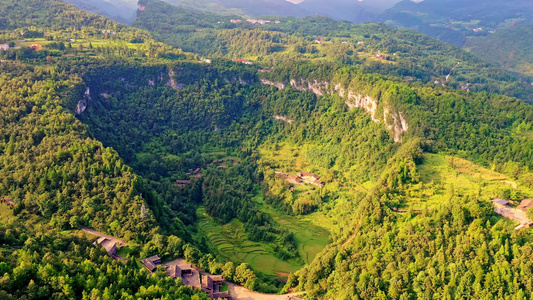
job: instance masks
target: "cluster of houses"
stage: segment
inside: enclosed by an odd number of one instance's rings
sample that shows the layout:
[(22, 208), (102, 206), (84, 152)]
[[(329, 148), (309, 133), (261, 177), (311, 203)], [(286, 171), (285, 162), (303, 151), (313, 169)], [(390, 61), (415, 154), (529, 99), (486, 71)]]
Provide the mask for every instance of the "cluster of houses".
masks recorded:
[(277, 171), (275, 173), (277, 177), (284, 179), (288, 182), (292, 184), (297, 185), (304, 183), (312, 184), (321, 188), (325, 186), (325, 183), (319, 180), (320, 176), (312, 173), (301, 171), (296, 174), (289, 174)]
[(533, 226), (533, 222), (528, 218), (526, 214), (528, 210), (533, 206), (533, 199), (526, 199), (522, 200), (520, 204), (516, 208), (512, 208), (509, 204), (509, 201), (502, 199), (496, 198), (492, 200), (492, 202), (496, 212), (504, 217), (509, 219), (521, 223), (514, 228), (517, 230)]
[(231, 299), (229, 293), (221, 291), (221, 289), (224, 284), (224, 280), (223, 276), (204, 273), (194, 268), (192, 264), (187, 263), (182, 259), (177, 259), (166, 263), (162, 263), (161, 258), (157, 255), (142, 259), (141, 262), (146, 269), (152, 273), (156, 271), (158, 266), (162, 266), (166, 269), (167, 275), (174, 279), (180, 278), (184, 284), (201, 290), (205, 292), (213, 299)]
[(105, 34), (116, 35), (116, 32), (115, 31), (107, 30), (102, 30), (102, 34)]
[(231, 60), (234, 62), (240, 62), (247, 65), (253, 65), (253, 62), (243, 59), (237, 59), (235, 58)]
[[(257, 24), (264, 25), (272, 22), (273, 21), (268, 20), (256, 19), (247, 19), (246, 21), (249, 23), (253, 24)], [(277, 20), (273, 22), (275, 23), (276, 24), (280, 24), (281, 22), (282, 21)]]
[[(167, 275), (174, 279), (180, 278), (184, 285), (190, 286), (194, 288), (200, 289), (208, 294), (213, 299), (227, 299), (231, 300), (229, 293), (221, 291), (221, 289), (224, 284), (224, 278), (220, 275), (212, 275), (195, 269), (192, 264), (187, 263), (184, 259), (177, 259), (163, 264), (161, 259), (158, 255), (154, 255), (141, 260), (141, 264), (151, 273), (155, 272), (159, 266), (165, 267)], [(101, 245), (112, 258), (125, 262), (126, 260), (116, 254), (119, 246), (124, 246), (126, 243), (112, 237), (102, 235), (93, 242), (94, 245)]]

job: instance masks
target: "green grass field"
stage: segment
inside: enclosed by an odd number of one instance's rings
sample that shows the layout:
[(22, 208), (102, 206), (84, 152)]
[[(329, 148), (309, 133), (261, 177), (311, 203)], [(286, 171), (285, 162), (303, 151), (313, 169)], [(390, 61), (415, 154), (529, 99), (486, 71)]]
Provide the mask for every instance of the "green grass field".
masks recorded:
[(455, 195), (470, 195), (475, 194), (488, 201), (496, 197), (501, 197), (503, 191), (515, 199), (528, 198), (533, 197), (533, 190), (506, 176), (475, 164), (464, 159), (437, 154), (431, 154), (427, 153), (423, 162), (418, 167), (421, 179), (421, 183), (415, 185), (411, 185), (407, 190), (402, 208), (407, 208), (411, 206), (415, 209), (422, 209), (426, 206), (429, 207), (440, 204), (448, 199), (452, 193)]

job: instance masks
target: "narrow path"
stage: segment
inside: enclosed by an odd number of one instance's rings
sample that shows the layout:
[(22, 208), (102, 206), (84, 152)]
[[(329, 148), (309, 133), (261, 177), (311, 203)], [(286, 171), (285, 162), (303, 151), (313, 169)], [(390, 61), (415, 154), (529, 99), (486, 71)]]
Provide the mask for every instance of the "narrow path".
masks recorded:
[(124, 246), (128, 243), (120, 239), (107, 235), (89, 228), (82, 226), (81, 229), (82, 230), (88, 233), (102, 237), (105, 237), (111, 240), (113, 240), (117, 242), (120, 246)]
[(361, 218), (358, 223), (355, 229), (353, 234), (342, 244), (342, 247), (344, 247), (356, 237), (359, 231), (358, 230), (362, 222), (363, 218)]
[(265, 294), (252, 291), (249, 290), (244, 287), (226, 281), (224, 282), (229, 288), (230, 294), (233, 300), (285, 300), (305, 294), (307, 292), (302, 292), (285, 294), (281, 295), (271, 294)]

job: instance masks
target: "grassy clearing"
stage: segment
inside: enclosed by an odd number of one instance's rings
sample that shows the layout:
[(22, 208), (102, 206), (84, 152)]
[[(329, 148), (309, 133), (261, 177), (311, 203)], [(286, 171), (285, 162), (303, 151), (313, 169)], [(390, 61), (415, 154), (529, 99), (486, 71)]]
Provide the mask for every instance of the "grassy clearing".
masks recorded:
[(131, 254), (136, 257), (138, 258), (139, 257), (139, 253), (137, 249), (134, 249), (128, 246), (124, 246), (119, 248), (116, 254), (117, 255), (121, 257), (126, 258)]
[(505, 175), (493, 171), (475, 164), (469, 161), (460, 158), (435, 154), (425, 154), (424, 162), (418, 166), (421, 178), (421, 182), (408, 188), (404, 199), (401, 199), (401, 208), (407, 208), (411, 206), (415, 209), (421, 209), (442, 203), (454, 195), (462, 196), (475, 194), (488, 201), (496, 197), (502, 197), (502, 193), (509, 195), (507, 198), (521, 199), (522, 198), (529, 198), (533, 196), (533, 190), (522, 185)]

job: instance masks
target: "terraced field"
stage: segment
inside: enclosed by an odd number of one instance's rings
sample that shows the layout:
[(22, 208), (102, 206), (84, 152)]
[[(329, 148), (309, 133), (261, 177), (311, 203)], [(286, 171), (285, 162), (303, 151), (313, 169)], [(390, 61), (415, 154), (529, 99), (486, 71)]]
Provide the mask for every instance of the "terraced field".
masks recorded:
[[(284, 261), (273, 255), (270, 246), (265, 243), (259, 243), (248, 240), (241, 222), (234, 220), (230, 223), (222, 226), (218, 225), (211, 217), (206, 214), (204, 208), (200, 207), (197, 211), (198, 219), (198, 228), (200, 233), (207, 237), (209, 248), (214, 252), (224, 257), (229, 260), (239, 263), (244, 262), (249, 264), (257, 271), (270, 275), (276, 275), (276, 273), (289, 273), (297, 271), (303, 265), (292, 262)], [(298, 244), (298, 249), (302, 257), (306, 263), (308, 262), (328, 244), (328, 232), (321, 228), (310, 224), (310, 222), (297, 220), (292, 222), (285, 221), (280, 222), (282, 219), (275, 218), (280, 224), (294, 233)]]

